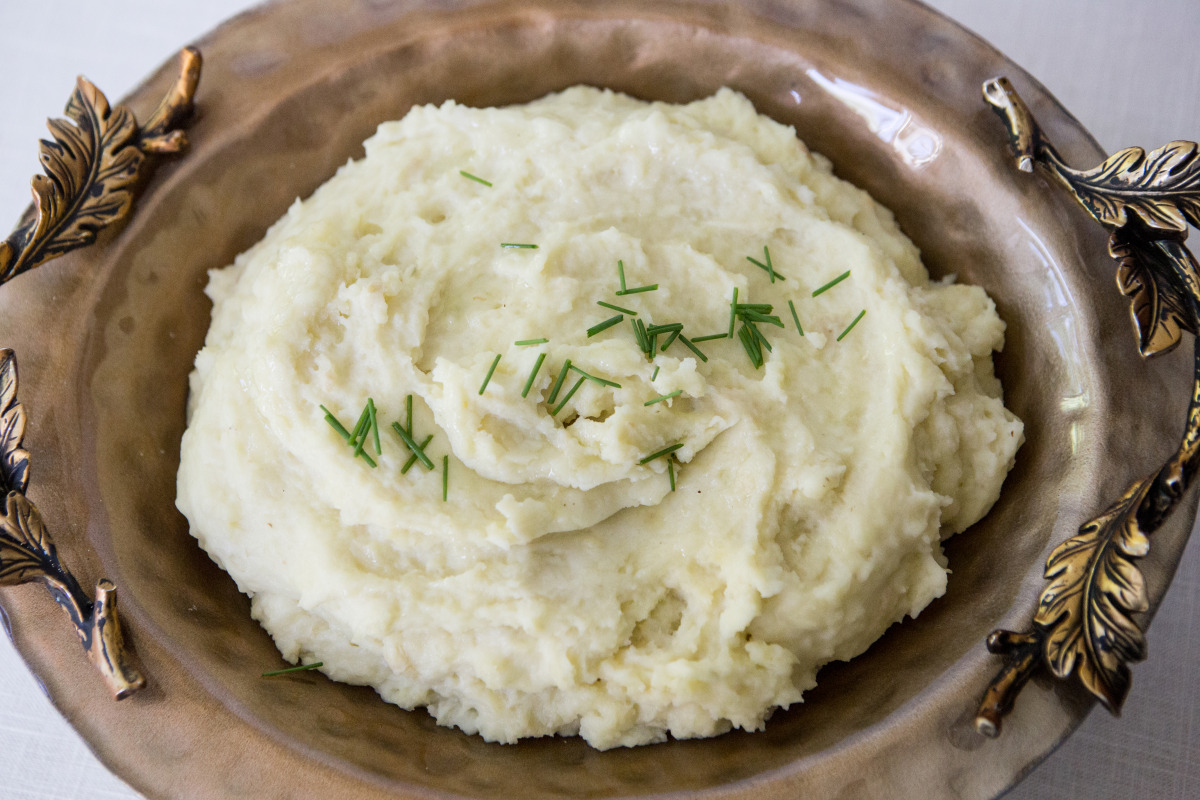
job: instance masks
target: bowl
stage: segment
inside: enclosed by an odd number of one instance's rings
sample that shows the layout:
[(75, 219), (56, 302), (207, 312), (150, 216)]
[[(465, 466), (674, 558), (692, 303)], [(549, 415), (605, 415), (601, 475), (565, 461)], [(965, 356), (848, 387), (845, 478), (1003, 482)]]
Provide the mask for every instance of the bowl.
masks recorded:
[[(1165, 457), (1186, 409), (1189, 359), (1181, 353), (1143, 364), (1130, 337), (1126, 303), (1112, 287), (1103, 233), (1056, 188), (1014, 170), (1004, 130), (979, 96), (984, 79), (1009, 75), (1068, 162), (1086, 167), (1104, 156), (1093, 140), (1032, 78), (980, 40), (912, 0), (798, 0), (561, 2), (432, 0), (395, 4), (298, 0), (261, 7), (226, 24), (198, 43), (206, 59), (187, 156), (159, 167), (125, 229), (20, 278), (0, 291), (5, 344), (19, 353), (35, 476), (30, 488), (65, 560), (86, 587), (107, 576), (120, 587), (123, 624), (149, 688), (114, 704), (48, 594), (28, 588), (0, 588), (18, 648), (58, 705), (110, 768), (149, 796), (430, 798), (797, 797), (965, 798), (995, 796), (1052, 749), (1084, 717), (1092, 701), (1074, 685), (1035, 682), (1024, 691), (999, 740), (974, 732), (975, 706), (1000, 663), (982, 644), (995, 627), (1025, 628), (1042, 586), (1047, 553)], [(1027, 441), (997, 505), (984, 520), (946, 546), (953, 572), (946, 595), (915, 619), (894, 627), (861, 658), (826, 667), (802, 705), (774, 714), (765, 731), (598, 753), (576, 739), (553, 738), (503, 746), (436, 726), (426, 713), (385, 705), (371, 689), (338, 685), (313, 672), (265, 682), (259, 675), (280, 663), (272, 642), (250, 617), (248, 602), (195, 544), (173, 503), (189, 371), (207, 328), (206, 274), (255, 242), (297, 196), (307, 196), (360, 148), (379, 122), (400, 117), (413, 105), (450, 99), (477, 106), (522, 102), (577, 83), (601, 85), (643, 98), (683, 102), (731, 85), (832, 160), (838, 173), (893, 209), (932, 272), (986, 287), (1010, 328), (997, 364), (1009, 407), (1026, 422)], [(1162, 597), (1195, 515), (1195, 493), (1156, 535), (1144, 568), (1153, 607)], [(175, 77), (171, 62), (125, 100), (143, 120)]]

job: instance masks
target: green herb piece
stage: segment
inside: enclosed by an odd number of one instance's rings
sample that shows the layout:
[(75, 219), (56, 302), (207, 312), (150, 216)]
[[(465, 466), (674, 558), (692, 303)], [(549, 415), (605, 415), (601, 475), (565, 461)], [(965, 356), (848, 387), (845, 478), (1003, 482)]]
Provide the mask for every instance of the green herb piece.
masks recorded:
[(659, 366), (655, 366), (655, 368), (650, 379), (652, 383), (656, 378), (659, 372), (660, 368)]
[(369, 424), (369, 409), (365, 406), (351, 434), (349, 442), (352, 446), (357, 446), (359, 442), (360, 436), (365, 436), (366, 431)]
[(618, 388), (622, 388), (621, 384), (595, 376), (572, 364), (570, 368), (578, 373), (587, 379), (602, 385)]
[(551, 393), (547, 399), (547, 403), (554, 403), (569, 371), (571, 367), (571, 359), (566, 359), (554, 384)]
[(766, 264), (752, 257), (747, 256), (748, 261), (765, 271), (769, 274), (771, 283), (775, 283), (776, 277), (780, 280), (786, 280), (786, 277), (774, 270), (768, 249), (764, 245), (764, 252)]
[(371, 408), (373, 403), (369, 398), (360, 417), (360, 425), (355, 427), (357, 431), (354, 455), (357, 457), (364, 454), (368, 435), (372, 429), (372, 419)]
[(501, 358), (501, 354), (497, 354), (494, 359), (488, 371), (478, 392), (479, 395), (483, 395), (485, 390), (491, 379)]
[(368, 405), (370, 412), (370, 423), (376, 454), (381, 456), (381, 446), (376, 416), (377, 414), (376, 408), (372, 398), (368, 398)]
[(323, 662), (320, 661), (304, 665), (301, 665), (279, 670), (262, 673), (261, 677), (267, 678), (304, 671), (316, 669), (323, 666)]
[(538, 245), (529, 243), (509, 243), (501, 242), (500, 247), (507, 249), (538, 249)]
[(433, 464), (424, 451), (423, 446), (418, 446), (409, 433), (402, 428), (398, 422), (393, 422), (392, 427), (409, 449), (427, 469), (433, 470)]
[(620, 288), (619, 293), (626, 291), (626, 279), (622, 260), (618, 260), (618, 268)]
[(587, 379), (585, 377), (581, 377), (572, 387), (563, 398), (559, 404), (552, 410), (551, 415), (555, 416), (559, 413)]
[(680, 442), (662, 449), (643, 458), (639, 462), (640, 466), (646, 464), (663, 456), (668, 455), (684, 447), (684, 443)]
[(769, 324), (782, 328), (786, 327), (778, 316), (767, 314), (757, 311), (747, 311), (741, 314), (742, 321)]
[(736, 319), (738, 292), (738, 288), (734, 286), (730, 308), (730, 317), (727, 336), (729, 338), (733, 338)]
[(698, 337), (694, 337), (690, 340), (695, 343), (728, 338), (726, 333), (720, 333), (716, 334), (712, 334)]
[(550, 341), (546, 338), (538, 338), (536, 339), (519, 340), (514, 342), (514, 346), (526, 346), (544, 344)]
[(842, 281), (849, 277), (851, 273), (848, 269), (847, 271), (843, 273), (829, 282), (812, 292), (812, 297), (817, 297)]
[(694, 345), (692, 341), (685, 336), (681, 335), (679, 337), (680, 342), (693, 352), (701, 361), (706, 363), (708, 360), (707, 356)]
[(798, 315), (792, 300), (788, 300), (788, 304), (794, 321), (800, 336), (804, 337), (804, 332), (798, 317)]
[(673, 455), (672, 457), (668, 459), (668, 471), (670, 482), (671, 492), (676, 491), (676, 481), (675, 472), (673, 464), (675, 459)]
[(763, 356), (758, 341), (751, 331), (749, 326), (744, 324), (738, 330), (738, 336), (742, 343), (744, 348), (754, 367), (760, 369), (763, 365)]
[(603, 301), (597, 301), (597, 305), (634, 317), (638, 316), (638, 312)]
[(406, 411), (406, 422), (405, 429), (412, 435), (413, 429), (412, 412), (413, 408), (412, 395), (408, 394), (405, 401)]
[(614, 293), (619, 296), (655, 291), (659, 288), (658, 283), (629, 289), (623, 289)]
[(640, 318), (631, 320), (633, 326), (635, 338), (639, 348), (648, 358), (652, 360), (654, 355), (654, 342), (647, 333), (645, 324)]
[(671, 331), (671, 332), (667, 339), (659, 349), (660, 352), (665, 352), (675, 340), (676, 338), (680, 336), (682, 328)]
[(448, 498), (448, 455), (443, 455), (442, 472), (442, 496), (443, 502), (446, 502)]
[(587, 330), (587, 337), (590, 338), (611, 327), (618, 324), (624, 319), (623, 315), (619, 314), (593, 326)]
[(328, 424), (336, 430), (342, 438), (348, 441), (351, 437), (350, 433), (331, 411), (323, 405), (318, 406), (325, 412), (325, 418)]
[(680, 395), (682, 391), (680, 388), (670, 393), (657, 397), (651, 400), (644, 402), (644, 406), (650, 406), (675, 397)]
[(466, 178), (484, 185), (490, 188), (494, 185), (490, 182), (474, 175), (463, 170), (459, 170), (459, 174)]
[(751, 333), (763, 348), (764, 346), (768, 352), (772, 352), (773, 349), (769, 342), (759, 329), (754, 325), (747, 323)]
[[(402, 474), (406, 474), (417, 461), (418, 459), (416, 455), (412, 453), (399, 472)], [(428, 446), (434, 435), (430, 433), (420, 445), (422, 452)]]
[(669, 323), (667, 324), (654, 324), (647, 326), (647, 333), (652, 334), (663, 332), (681, 331), (683, 327), (683, 323)]
[(837, 337), (836, 341), (839, 342), (849, 334), (852, 329), (856, 326), (866, 313), (866, 308), (859, 312), (859, 313), (845, 330)]
[(546, 357), (546, 353), (540, 353), (530, 374), (524, 386), (521, 396), (525, 398), (528, 394), (539, 371)]

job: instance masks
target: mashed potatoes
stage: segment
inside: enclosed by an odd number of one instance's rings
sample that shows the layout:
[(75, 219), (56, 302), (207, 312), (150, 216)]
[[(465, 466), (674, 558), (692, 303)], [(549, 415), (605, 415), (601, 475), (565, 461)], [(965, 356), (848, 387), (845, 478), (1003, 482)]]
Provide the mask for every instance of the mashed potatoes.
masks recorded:
[[(525, 106), (499, 109), (424, 107), (378, 129), (362, 161), (350, 163), (227, 269), (212, 272), (213, 322), (195, 366), (177, 499), (204, 549), (232, 575), (288, 661), (318, 662), (334, 680), (374, 686), (385, 699), (494, 741), (575, 732), (600, 749), (761, 727), (774, 708), (799, 702), (823, 663), (858, 655), (892, 624), (944, 593), (947, 571), (940, 538), (970, 526), (993, 504), (1022, 438), (1022, 424), (1003, 407), (990, 356), (1002, 346), (1004, 326), (981, 288), (930, 282), (914, 247), (869, 195), (833, 177), (827, 162), (731, 90), (685, 106), (651, 104), (588, 88), (576, 88)], [(371, 430), (360, 456), (330, 420), (352, 429), (369, 397), (375, 403), (379, 451)], [(432, 467), (414, 462), (393, 421), (420, 446)]]

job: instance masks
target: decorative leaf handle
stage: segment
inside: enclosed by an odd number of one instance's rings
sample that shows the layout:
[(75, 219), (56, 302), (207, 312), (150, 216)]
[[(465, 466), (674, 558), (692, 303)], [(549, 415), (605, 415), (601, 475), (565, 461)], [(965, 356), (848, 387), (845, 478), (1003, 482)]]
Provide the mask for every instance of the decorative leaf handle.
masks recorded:
[[(1114, 714), (1119, 712), (1130, 687), (1129, 662), (1145, 659), (1145, 639), (1133, 615), (1148, 610), (1144, 578), (1134, 562), (1149, 553), (1150, 538), (1187, 490), (1200, 464), (1200, 338), (1194, 338), (1195, 358), (1193, 390), (1183, 439), (1176, 453), (1158, 471), (1135, 482), (1120, 499), (1051, 552), (1044, 573), (1050, 584), (1043, 590), (1030, 632), (996, 631), (987, 638), (989, 651), (1007, 656), (1004, 666), (989, 686), (977, 712), (976, 729), (995, 737), (1021, 689), (1040, 664), (1059, 679), (1073, 675)], [(1005, 77), (984, 83), (984, 96), (1006, 123), (1019, 170), (1029, 172), (1040, 165), (1110, 232), (1109, 253), (1118, 260), (1117, 285), (1131, 301), (1131, 314), (1141, 354), (1148, 358), (1173, 350), (1186, 330), (1196, 337), (1200, 315), (1200, 268), (1184, 244), (1189, 224), (1200, 225), (1200, 145), (1178, 141), (1149, 153), (1137, 147), (1120, 151), (1092, 170), (1076, 171), (1067, 166), (1039, 128), (1029, 110)]]
[[(39, 154), (46, 173), (32, 179), (33, 202), (11, 235), (0, 244), (0, 285), (53, 258), (92, 243), (100, 230), (124, 220), (131, 212), (134, 199), (158, 156), (181, 152), (188, 142), (180, 126), (191, 113), (201, 67), (201, 55), (188, 47), (180, 55), (180, 77), (144, 127), (139, 128), (133, 113), (122, 105), (111, 109), (103, 93), (81, 76), (64, 112), (75, 124), (60, 119), (47, 122), (54, 141), (42, 140)], [(29, 453), (22, 448), (26, 417), (17, 397), (18, 379), (15, 353), (5, 348), (0, 351), (0, 499), (0, 585), (14, 585), (40, 580), (68, 613), (87, 652), (116, 699), (122, 699), (145, 687), (145, 678), (128, 663), (117, 608), (117, 589), (110, 580), (98, 580), (94, 601), (60, 560), (37, 507), (26, 497), (29, 475)]]

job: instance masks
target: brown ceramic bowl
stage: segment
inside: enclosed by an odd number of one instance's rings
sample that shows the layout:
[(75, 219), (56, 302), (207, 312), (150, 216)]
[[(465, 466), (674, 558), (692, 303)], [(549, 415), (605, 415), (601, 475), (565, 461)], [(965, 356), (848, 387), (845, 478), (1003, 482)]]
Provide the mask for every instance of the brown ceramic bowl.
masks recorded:
[[(503, 798), (979, 798), (996, 796), (1054, 747), (1091, 707), (1079, 690), (1035, 683), (1024, 692), (1000, 739), (987, 741), (972, 730), (973, 709), (1000, 662), (982, 644), (992, 628), (1026, 626), (1036, 601), (1047, 551), (1165, 457), (1177, 438), (1188, 393), (1186, 355), (1140, 361), (1099, 229), (1042, 179), (1015, 171), (1002, 127), (980, 98), (981, 82), (1000, 73), (1010, 76), (1068, 161), (1088, 167), (1103, 157), (1095, 142), (1032, 78), (976, 37), (912, 0), (620, 0), (613, 2), (418, 0), (407, 3), (298, 0), (267, 6), (234, 19), (198, 43), (206, 60), (189, 155), (158, 170), (124, 231), (18, 279), (0, 293), (0, 335), (20, 356), (35, 476), (31, 488), (65, 559), (86, 586), (105, 575), (119, 584), (124, 623), (150, 688), (121, 703), (112, 702), (48, 594), (34, 586), (0, 590), (16, 644), (60, 708), (113, 770), (150, 797)], [(598, 753), (576, 739), (545, 739), (504, 747), (434, 725), (426, 713), (389, 707), (369, 689), (338, 685), (313, 672), (268, 682), (258, 675), (280, 663), (271, 641), (250, 617), (248, 602), (198, 548), (173, 502), (189, 370), (210, 321), (204, 275), (255, 242), (297, 196), (307, 196), (360, 148), (379, 122), (400, 117), (414, 104), (455, 100), (484, 106), (526, 101), (577, 83), (597, 84), (649, 99), (688, 101), (731, 85), (834, 161), (837, 172), (891, 207), (933, 271), (986, 287), (1010, 326), (999, 366), (1009, 406), (1025, 421), (1028, 440), (993, 512), (947, 548), (953, 571), (947, 595), (850, 663), (830, 665), (802, 705), (772, 717), (765, 731)], [(1195, 494), (1156, 536), (1144, 568), (1154, 606), (1163, 595), (1195, 514)], [(174, 77), (167, 64), (127, 101), (143, 119)]]

